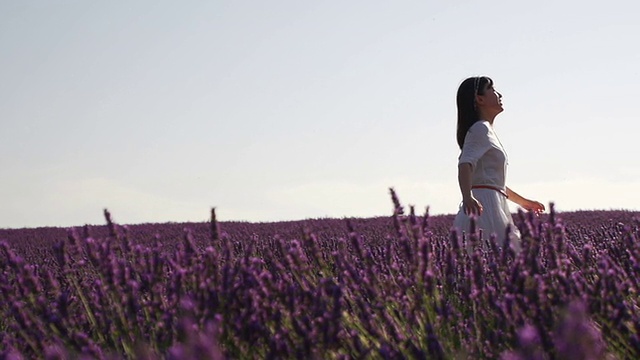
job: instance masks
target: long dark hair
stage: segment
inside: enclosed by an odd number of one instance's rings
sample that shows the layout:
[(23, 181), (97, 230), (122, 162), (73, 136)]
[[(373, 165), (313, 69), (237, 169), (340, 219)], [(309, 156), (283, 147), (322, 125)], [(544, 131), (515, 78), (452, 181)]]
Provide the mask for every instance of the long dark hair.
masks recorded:
[(465, 137), (467, 132), (473, 124), (479, 120), (479, 114), (476, 107), (475, 100), (475, 95), (483, 95), (487, 87), (493, 85), (493, 81), (484, 75), (479, 77), (471, 77), (464, 80), (460, 85), (457, 92), (457, 108), (458, 112), (457, 129), (457, 142), (461, 150), (462, 149)]

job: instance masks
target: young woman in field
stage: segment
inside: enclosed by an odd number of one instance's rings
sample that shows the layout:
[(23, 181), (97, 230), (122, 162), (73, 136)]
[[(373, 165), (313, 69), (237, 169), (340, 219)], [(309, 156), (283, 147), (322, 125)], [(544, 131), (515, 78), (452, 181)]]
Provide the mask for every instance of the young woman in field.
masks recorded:
[(460, 84), (457, 94), (457, 108), (458, 112), (457, 129), (457, 141), (461, 151), (458, 162), (458, 179), (463, 201), (453, 223), (455, 227), (465, 232), (469, 231), (471, 216), (476, 216), (476, 226), (482, 230), (484, 239), (489, 239), (492, 233), (496, 234), (497, 246), (504, 246), (507, 226), (511, 225), (510, 239), (514, 250), (520, 250), (520, 235), (518, 230), (513, 224), (513, 220), (507, 202), (507, 198), (528, 211), (541, 212), (545, 210), (544, 204), (525, 198), (506, 186), (507, 155), (493, 128), (494, 120), (503, 110), (501, 99), (502, 95), (494, 89), (493, 82), (489, 77), (470, 77)]

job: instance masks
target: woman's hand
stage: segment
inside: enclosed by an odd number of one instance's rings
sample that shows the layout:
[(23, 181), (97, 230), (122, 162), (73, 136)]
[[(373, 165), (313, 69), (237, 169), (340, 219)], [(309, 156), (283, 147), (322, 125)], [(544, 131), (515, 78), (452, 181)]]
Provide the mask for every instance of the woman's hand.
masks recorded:
[(522, 205), (524, 209), (528, 211), (532, 211), (537, 215), (545, 211), (545, 207), (542, 203), (535, 201), (526, 199)]
[(467, 197), (463, 198), (463, 204), (464, 213), (467, 215), (475, 215), (479, 216), (482, 215), (483, 209), (483, 208), (480, 202), (471, 195)]

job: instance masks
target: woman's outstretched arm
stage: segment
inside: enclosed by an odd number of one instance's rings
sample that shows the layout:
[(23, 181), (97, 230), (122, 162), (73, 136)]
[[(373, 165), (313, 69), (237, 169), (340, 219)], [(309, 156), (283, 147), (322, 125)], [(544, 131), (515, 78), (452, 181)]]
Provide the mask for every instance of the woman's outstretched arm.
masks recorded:
[(530, 211), (534, 211), (536, 213), (540, 213), (545, 211), (545, 206), (541, 203), (537, 201), (530, 200), (523, 197), (508, 187), (506, 187), (506, 191), (509, 199), (520, 206), (526, 210)]

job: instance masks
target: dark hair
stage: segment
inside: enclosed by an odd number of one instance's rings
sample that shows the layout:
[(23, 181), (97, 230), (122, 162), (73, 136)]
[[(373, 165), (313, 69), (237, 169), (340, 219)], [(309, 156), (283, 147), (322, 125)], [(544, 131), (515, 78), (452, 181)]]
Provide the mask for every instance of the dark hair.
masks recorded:
[(460, 85), (457, 92), (457, 108), (458, 112), (457, 129), (457, 142), (461, 150), (462, 148), (466, 134), (472, 125), (479, 120), (479, 115), (476, 108), (475, 99), (475, 95), (482, 95), (487, 87), (493, 85), (493, 81), (484, 75), (479, 77), (471, 77), (464, 80)]

